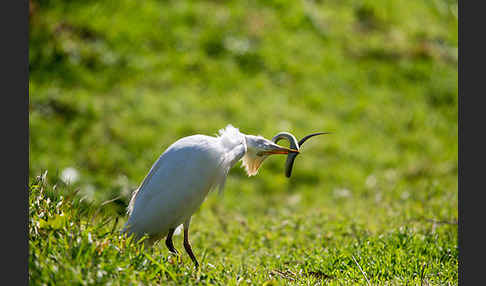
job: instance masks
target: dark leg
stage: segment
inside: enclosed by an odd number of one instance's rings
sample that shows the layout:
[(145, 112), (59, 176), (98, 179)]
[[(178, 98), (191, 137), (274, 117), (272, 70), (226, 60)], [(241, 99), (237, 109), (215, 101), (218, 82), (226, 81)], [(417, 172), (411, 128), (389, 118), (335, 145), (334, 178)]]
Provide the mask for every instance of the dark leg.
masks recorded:
[(196, 268), (198, 268), (199, 265), (197, 260), (194, 254), (193, 253), (191, 246), (189, 242), (189, 238), (188, 234), (190, 221), (190, 217), (184, 224), (184, 247), (186, 251), (187, 252), (194, 263)]
[(175, 229), (169, 229), (169, 232), (166, 238), (166, 242), (165, 240), (166, 245), (170, 252), (177, 255), (178, 253), (178, 252), (175, 248), (173, 244), (172, 237), (174, 233)]

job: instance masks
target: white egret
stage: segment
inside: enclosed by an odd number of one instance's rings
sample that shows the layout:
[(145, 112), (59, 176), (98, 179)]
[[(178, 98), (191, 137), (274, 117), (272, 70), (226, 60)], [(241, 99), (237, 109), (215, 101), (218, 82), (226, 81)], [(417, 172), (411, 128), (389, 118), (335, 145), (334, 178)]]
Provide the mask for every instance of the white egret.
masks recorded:
[[(249, 176), (256, 175), (263, 161), (271, 154), (299, 154), (298, 150), (281, 146), (260, 136), (242, 134), (236, 127), (229, 125), (225, 128), (220, 130), (217, 137), (201, 135), (195, 135), (182, 138), (171, 145), (156, 161), (139, 187), (133, 194), (128, 207), (129, 218), (122, 231), (139, 239), (145, 234), (149, 236), (148, 242), (150, 246), (156, 241), (166, 236), (166, 247), (173, 253), (178, 254), (172, 242), (172, 237), (176, 228), (183, 223), (184, 229), (184, 247), (197, 268), (199, 263), (192, 251), (188, 236), (189, 227), (192, 215), (199, 208), (209, 191), (217, 186), (222, 191), (229, 169), (240, 160)], [(290, 140), (287, 135), (281, 135)]]

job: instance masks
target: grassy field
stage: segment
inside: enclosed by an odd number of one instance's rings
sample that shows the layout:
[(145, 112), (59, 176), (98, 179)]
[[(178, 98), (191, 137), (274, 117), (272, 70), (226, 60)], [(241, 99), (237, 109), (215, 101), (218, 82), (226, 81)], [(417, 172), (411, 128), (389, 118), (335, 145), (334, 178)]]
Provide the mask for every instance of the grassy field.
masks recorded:
[[(457, 220), (458, 92), (457, 50), (458, 38), (457, 2), (440, 0), (416, 1), (307, 1), (80, 1), (32, 0), (30, 22), (29, 80), (30, 100), (29, 273), (31, 285), (75, 284), (132, 285), (200, 284), (221, 285), (351, 285), (355, 284), (392, 285), (456, 285), (458, 276)], [(191, 242), (202, 267), (197, 272), (185, 252), (180, 259), (171, 257), (163, 244), (147, 250), (119, 235), (129, 197), (161, 153), (178, 138), (198, 133), (211, 135), (231, 123), (245, 133), (271, 137), (281, 130), (291, 132), (299, 138), (314, 131), (334, 132), (308, 141), (297, 159), (291, 179), (284, 177), (284, 156), (266, 159), (257, 176), (248, 178), (239, 164), (230, 171), (223, 196), (211, 193), (191, 222)], [(183, 251), (181, 235), (175, 237), (176, 248)]]

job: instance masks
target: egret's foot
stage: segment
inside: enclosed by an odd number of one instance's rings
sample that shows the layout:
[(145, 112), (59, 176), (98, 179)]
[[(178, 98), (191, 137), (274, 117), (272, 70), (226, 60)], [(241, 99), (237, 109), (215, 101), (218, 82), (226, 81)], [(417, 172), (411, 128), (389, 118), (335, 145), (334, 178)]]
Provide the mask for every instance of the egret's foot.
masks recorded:
[(180, 256), (180, 254), (178, 250), (174, 248), (173, 249), (169, 249), (169, 256)]
[(200, 269), (199, 268), (199, 264), (196, 258), (191, 257), (191, 259), (194, 264), (195, 271), (196, 270)]
[(167, 261), (171, 264), (175, 264), (177, 259), (177, 256), (172, 256), (172, 254), (169, 254), (168, 258), (167, 256)]
[(182, 262), (182, 256), (178, 253), (169, 252), (168, 261), (171, 264), (181, 264)]

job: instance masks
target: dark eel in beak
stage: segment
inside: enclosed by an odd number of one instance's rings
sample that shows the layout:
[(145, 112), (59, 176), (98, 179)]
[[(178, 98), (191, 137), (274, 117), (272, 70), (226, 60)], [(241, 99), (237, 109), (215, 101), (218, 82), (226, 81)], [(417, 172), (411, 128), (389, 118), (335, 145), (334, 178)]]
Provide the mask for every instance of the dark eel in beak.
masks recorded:
[[(290, 148), (297, 150), (301, 149), (300, 148), (303, 144), (305, 142), (310, 138), (319, 135), (326, 134), (330, 134), (330, 132), (320, 132), (314, 133), (307, 135), (304, 137), (299, 141), (297, 141), (296, 137), (290, 133), (286, 132), (280, 132), (272, 138), (273, 143), (277, 143), (279, 140), (284, 139), (288, 140), (290, 144)], [(293, 166), (295, 159), (300, 153), (289, 153), (286, 160), (285, 167), (285, 173), (286, 177), (290, 177), (291, 175)]]

